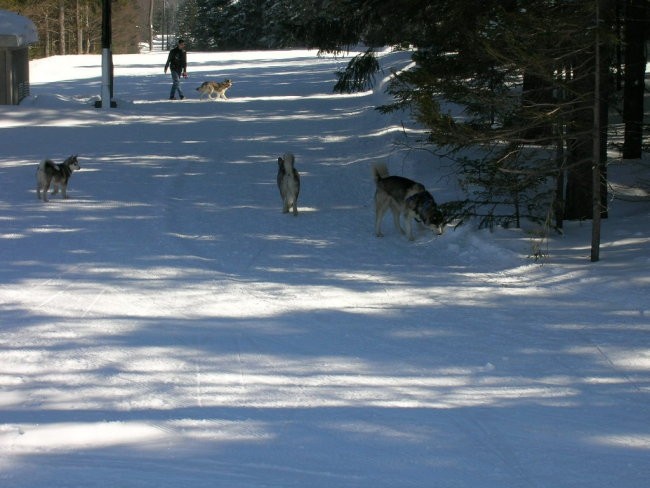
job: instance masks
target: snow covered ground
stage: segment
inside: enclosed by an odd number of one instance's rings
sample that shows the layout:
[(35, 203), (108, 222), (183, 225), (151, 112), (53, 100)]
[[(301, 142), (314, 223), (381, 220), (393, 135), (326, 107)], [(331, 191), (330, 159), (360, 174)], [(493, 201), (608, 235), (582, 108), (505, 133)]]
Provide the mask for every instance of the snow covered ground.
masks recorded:
[[(538, 244), (522, 230), (478, 231), (468, 225), (438, 237), (419, 229), (415, 243), (397, 234), (387, 216), (382, 240), (374, 236), (370, 165), (385, 160), (393, 173), (423, 181), (440, 203), (459, 196), (448, 165), (401, 145), (402, 116), (383, 117), (372, 108), (385, 99), (380, 90), (352, 96), (331, 95), (335, 71), (347, 61), (304, 51), (191, 54), (185, 102), (168, 102), (170, 79), (162, 73), (166, 53), (115, 56), (115, 110), (91, 108), (100, 90), (99, 56), (56, 57), (31, 62), (32, 95), (19, 106), (0, 106), (0, 486), (8, 488), (121, 487), (327, 488), (466, 487), (596, 487), (641, 488), (650, 478), (650, 211), (645, 190), (629, 186), (649, 178), (638, 165), (618, 164), (609, 171), (619, 194), (603, 227), (601, 262), (589, 263), (590, 223), (568, 223), (566, 235), (544, 244), (545, 261), (529, 259)], [(59, 161), (77, 152), (83, 169), (72, 176), (68, 200), (37, 201), (34, 176), (37, 163), (46, 156)], [(293, 150), (302, 179), (299, 216), (283, 215), (275, 181), (277, 156)], [(233, 79), (228, 102), (200, 102), (195, 88), (203, 79)], [(385, 53), (382, 64), (400, 69), (408, 63), (402, 55)]]

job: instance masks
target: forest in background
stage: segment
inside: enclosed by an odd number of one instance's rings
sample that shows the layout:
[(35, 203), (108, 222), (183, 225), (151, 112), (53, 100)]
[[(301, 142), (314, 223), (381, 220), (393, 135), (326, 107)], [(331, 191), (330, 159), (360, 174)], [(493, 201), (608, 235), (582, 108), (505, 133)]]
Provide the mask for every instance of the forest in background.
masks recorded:
[[(39, 41), (30, 47), (30, 57), (35, 58), (71, 54), (96, 54), (101, 52), (102, 20), (102, 0), (0, 0), (0, 9), (9, 10), (28, 17), (38, 27)], [(112, 0), (112, 10), (113, 52), (117, 54), (136, 53), (148, 22), (141, 5), (149, 0)]]

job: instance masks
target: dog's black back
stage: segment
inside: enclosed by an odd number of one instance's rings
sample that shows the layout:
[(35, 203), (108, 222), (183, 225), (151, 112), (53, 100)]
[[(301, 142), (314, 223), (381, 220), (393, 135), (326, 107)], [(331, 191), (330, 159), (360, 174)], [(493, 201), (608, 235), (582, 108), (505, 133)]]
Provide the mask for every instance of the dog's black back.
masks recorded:
[(53, 179), (58, 182), (62, 183), (67, 184), (69, 180), (72, 173), (70, 166), (71, 161), (66, 160), (65, 163), (57, 164), (50, 160), (46, 160), (45, 163), (44, 170), (48, 178)]
[(278, 164), (277, 183), (280, 190), (282, 192), (283, 183), (286, 183), (286, 179), (292, 180), (291, 181), (294, 186), (296, 194), (299, 192), (300, 184), (300, 178), (298, 173), (294, 167), (294, 160), (292, 155), (285, 155), (285, 157), (278, 157)]
[(62, 164), (57, 164), (47, 158), (39, 164), (36, 174), (37, 186), (37, 196), (40, 200), (42, 195), (43, 201), (47, 201), (47, 193), (51, 184), (54, 183), (54, 187), (53, 194), (58, 192), (59, 186), (62, 190), (63, 198), (67, 198), (67, 186), (73, 171), (80, 169), (77, 156), (69, 156)]
[(425, 187), (421, 184), (410, 179), (401, 176), (391, 175), (392, 176), (380, 177), (377, 181), (377, 187), (390, 195), (398, 201), (403, 201), (414, 193), (425, 191)]
[(300, 191), (300, 177), (294, 166), (295, 159), (292, 153), (287, 153), (282, 157), (278, 157), (278, 164), (277, 183), (283, 202), (283, 213), (289, 212), (289, 208), (293, 206), (293, 214), (297, 216), (297, 202)]

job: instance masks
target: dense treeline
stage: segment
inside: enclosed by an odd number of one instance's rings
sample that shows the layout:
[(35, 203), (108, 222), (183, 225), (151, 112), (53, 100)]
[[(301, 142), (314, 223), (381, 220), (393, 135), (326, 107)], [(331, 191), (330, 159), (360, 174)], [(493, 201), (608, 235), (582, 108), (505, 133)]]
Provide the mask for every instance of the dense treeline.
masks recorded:
[[(37, 27), (40, 41), (30, 48), (30, 57), (44, 57), (55, 55), (97, 53), (101, 51), (102, 0), (0, 0), (0, 9), (10, 10), (30, 18)], [(130, 0), (112, 0), (113, 28), (113, 53), (137, 53), (141, 29), (139, 21), (142, 17), (138, 2)]]
[(241, 0), (237, 1), (227, 0), (184, 0), (180, 5), (177, 13), (179, 34), (190, 40), (195, 49), (204, 50), (223, 50), (268, 49), (303, 46), (305, 39), (299, 33), (293, 34), (292, 29), (299, 22), (302, 11), (310, 2), (279, 0)]

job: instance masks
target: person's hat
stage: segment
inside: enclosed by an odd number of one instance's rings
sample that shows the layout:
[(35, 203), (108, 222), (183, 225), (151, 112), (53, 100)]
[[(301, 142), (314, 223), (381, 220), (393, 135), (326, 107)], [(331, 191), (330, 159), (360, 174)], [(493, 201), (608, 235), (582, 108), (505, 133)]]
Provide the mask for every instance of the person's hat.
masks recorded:
[(181, 38), (178, 39), (178, 44), (185, 43), (185, 40)]

